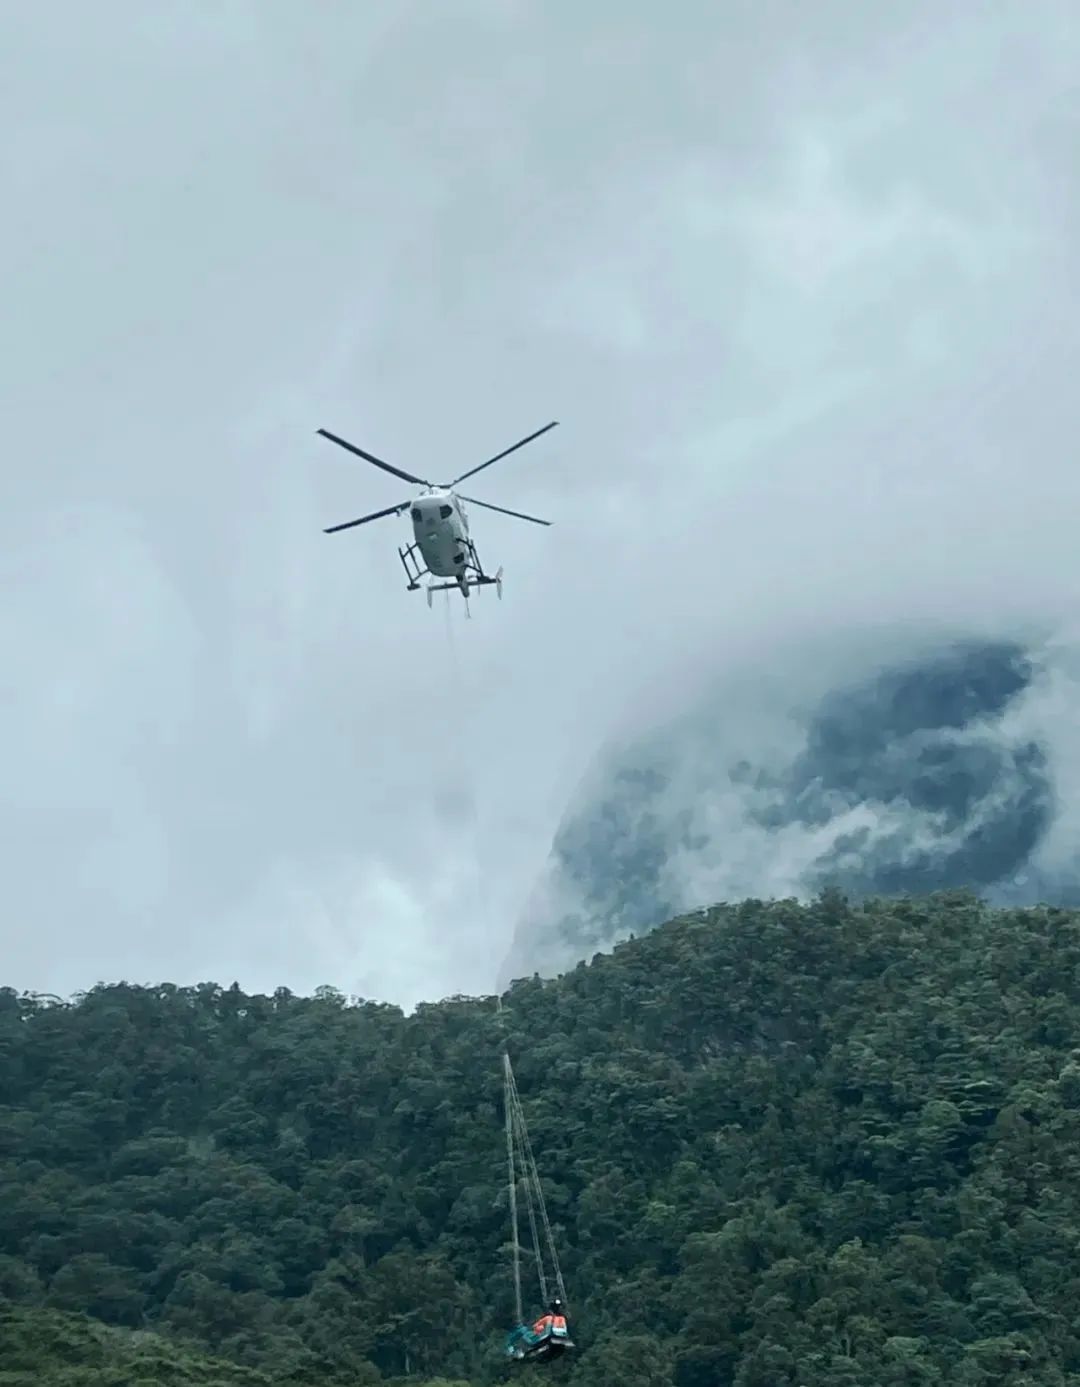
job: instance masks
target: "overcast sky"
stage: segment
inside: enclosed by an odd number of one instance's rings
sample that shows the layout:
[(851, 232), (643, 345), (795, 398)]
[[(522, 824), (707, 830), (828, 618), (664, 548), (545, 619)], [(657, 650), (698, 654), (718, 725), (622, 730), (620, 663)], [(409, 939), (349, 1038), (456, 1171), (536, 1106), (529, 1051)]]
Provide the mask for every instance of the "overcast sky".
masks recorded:
[[(400, 1002), (489, 989), (565, 803), (601, 737), (637, 701), (802, 638), (867, 623), (1068, 618), (1080, 594), (1077, 349), (1080, 14), (1074, 0), (982, 4), (600, 0), (339, 0), (61, 0), (0, 9), (2, 482), (0, 983), (66, 994), (100, 980), (238, 981), (249, 990), (319, 985)], [(554, 417), (561, 427), (471, 483), (477, 496), (552, 519), (550, 531), (473, 510), (474, 539), (487, 567), (505, 566), (504, 602), (484, 591), (464, 613), (406, 591), (395, 547), (409, 535), (405, 518), (327, 537), (322, 527), (406, 498), (409, 490), (315, 436), (324, 426), (421, 475), (444, 481)]]

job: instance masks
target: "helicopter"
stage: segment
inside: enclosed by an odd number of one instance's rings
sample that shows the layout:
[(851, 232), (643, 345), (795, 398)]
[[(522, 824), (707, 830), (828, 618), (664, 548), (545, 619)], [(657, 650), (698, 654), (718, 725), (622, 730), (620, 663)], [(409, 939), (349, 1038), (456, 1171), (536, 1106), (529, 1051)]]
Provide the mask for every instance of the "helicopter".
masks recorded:
[(559, 421), (555, 420), (446, 484), (435, 484), (403, 471), (341, 437), (321, 428), (316, 433), (394, 476), (423, 488), (421, 496), (323, 530), (328, 535), (409, 510), (415, 541), (397, 550), (407, 576), (407, 590), (416, 591), (423, 576), (450, 580), (427, 584), (427, 601), (430, 608), (434, 592), (459, 588), (466, 602), (467, 613), (470, 588), (493, 585), (502, 600), (502, 567), (493, 576), (484, 571), (471, 536), (464, 502), (543, 526), (551, 526), (549, 521), (458, 494), (455, 488), (462, 482), (556, 427)]

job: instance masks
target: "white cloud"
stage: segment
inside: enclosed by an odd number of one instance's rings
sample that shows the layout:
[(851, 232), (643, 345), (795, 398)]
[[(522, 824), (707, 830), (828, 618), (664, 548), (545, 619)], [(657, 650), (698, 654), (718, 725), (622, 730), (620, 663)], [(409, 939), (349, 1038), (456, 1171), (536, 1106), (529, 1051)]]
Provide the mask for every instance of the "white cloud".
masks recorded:
[[(419, 3), (312, 12), (269, 0), (202, 11), (121, 4), (54, 20), (28, 10), (0, 21), (7, 216), (0, 245), (10, 284), (4, 351), (5, 664), (22, 681), (6, 701), (4, 872), (15, 929), (4, 950), (13, 984), (69, 989), (101, 975), (320, 979), (394, 998), (484, 984), (582, 767), (607, 730), (646, 707), (675, 705), (719, 665), (753, 678), (790, 641), (870, 624), (1055, 620), (1075, 602), (1075, 253), (1070, 94), (1077, 33), (1071, 6), (1047, 3), (955, 23), (929, 5), (894, 13), (858, 5), (686, 7), (660, 17), (644, 2), (561, 13), (541, 4), (475, 4), (444, 14)], [(486, 514), (475, 526), (482, 558), (506, 569), (506, 601), (477, 600), (451, 669), (441, 614), (403, 590), (394, 522), (326, 538), (321, 527), (399, 498), (397, 484), (314, 437), (325, 425), (408, 467), (449, 475), (553, 417), (561, 428), (485, 476), (481, 497), (553, 519), (545, 531)], [(467, 792), (479, 805), (478, 848), (447, 831), (447, 808)], [(454, 941), (473, 918), (468, 854), (484, 876), (488, 914), (465, 953)]]

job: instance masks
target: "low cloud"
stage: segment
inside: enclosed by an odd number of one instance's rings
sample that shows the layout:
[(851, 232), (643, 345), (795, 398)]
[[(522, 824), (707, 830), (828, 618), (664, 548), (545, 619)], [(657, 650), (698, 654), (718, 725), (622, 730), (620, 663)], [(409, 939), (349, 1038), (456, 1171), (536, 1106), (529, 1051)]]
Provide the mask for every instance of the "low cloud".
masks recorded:
[[(743, 680), (721, 680), (677, 719), (607, 751), (579, 792), (520, 925), (503, 980), (520, 970), (549, 971), (552, 938), (559, 940), (556, 970), (677, 913), (746, 896), (807, 898), (828, 884), (865, 896), (972, 886), (998, 902), (1080, 901), (1080, 858), (1074, 833), (1080, 805), (1080, 736), (1073, 710), (1080, 698), (1080, 646), (1057, 639), (1029, 647), (1007, 640), (915, 641), (898, 632), (891, 660), (882, 658), (880, 629), (869, 651), (855, 641), (819, 647), (816, 670), (799, 678), (791, 661), (779, 655)], [(752, 703), (744, 696), (750, 687), (773, 693)], [(819, 686), (843, 670), (848, 682)]]

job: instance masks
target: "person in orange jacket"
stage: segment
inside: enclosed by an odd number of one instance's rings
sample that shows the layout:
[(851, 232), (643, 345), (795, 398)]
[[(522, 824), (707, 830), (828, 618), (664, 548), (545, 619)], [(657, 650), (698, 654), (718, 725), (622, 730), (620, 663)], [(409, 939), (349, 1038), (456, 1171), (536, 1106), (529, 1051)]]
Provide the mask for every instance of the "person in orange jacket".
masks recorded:
[(507, 1351), (513, 1358), (547, 1359), (575, 1346), (569, 1338), (565, 1309), (560, 1299), (556, 1297), (551, 1302), (546, 1312), (527, 1329), (520, 1327), (511, 1336)]
[(532, 1331), (537, 1339), (538, 1356), (549, 1356), (573, 1345), (569, 1337), (565, 1309), (560, 1299), (556, 1296), (551, 1302), (546, 1313), (533, 1324)]

